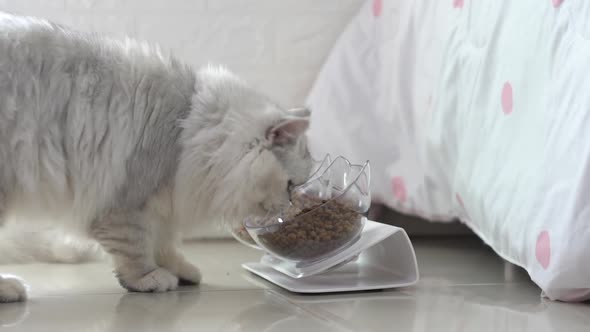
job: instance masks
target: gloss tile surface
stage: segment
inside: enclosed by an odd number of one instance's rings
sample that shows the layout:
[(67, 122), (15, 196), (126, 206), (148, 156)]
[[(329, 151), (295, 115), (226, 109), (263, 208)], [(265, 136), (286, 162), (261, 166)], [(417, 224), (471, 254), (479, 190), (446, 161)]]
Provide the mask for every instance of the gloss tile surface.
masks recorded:
[(203, 284), (197, 288), (183, 288), (175, 292), (159, 294), (128, 293), (121, 289), (112, 275), (112, 269), (107, 261), (78, 265), (54, 265), (38, 264), (1, 266), (1, 274), (15, 274), (26, 280), (30, 288), (30, 300), (23, 304), (0, 304), (0, 327), (4, 331), (335, 331), (590, 331), (590, 305), (557, 303), (542, 299), (539, 290), (522, 270), (504, 262), (478, 240), (469, 236), (437, 239), (421, 238), (413, 239), (422, 278), (416, 286), (397, 290), (325, 295), (302, 295), (290, 293), (243, 270), (240, 263), (257, 260), (261, 254), (232, 241), (210, 241), (186, 244), (185, 253), (204, 273)]

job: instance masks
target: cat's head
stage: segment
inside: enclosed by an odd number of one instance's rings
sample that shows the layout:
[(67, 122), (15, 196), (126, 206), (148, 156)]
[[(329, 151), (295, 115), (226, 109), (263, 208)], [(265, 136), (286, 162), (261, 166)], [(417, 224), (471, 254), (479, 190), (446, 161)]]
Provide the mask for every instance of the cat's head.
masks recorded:
[(180, 208), (184, 220), (207, 218), (234, 224), (251, 215), (263, 215), (289, 203), (288, 190), (290, 186), (303, 183), (310, 173), (312, 162), (305, 133), (309, 125), (309, 111), (303, 108), (287, 110), (283, 109), (223, 68), (209, 67), (200, 71), (197, 76), (197, 85), (191, 112), (183, 122), (182, 142), (183, 146), (176, 186), (177, 200), (185, 201)]

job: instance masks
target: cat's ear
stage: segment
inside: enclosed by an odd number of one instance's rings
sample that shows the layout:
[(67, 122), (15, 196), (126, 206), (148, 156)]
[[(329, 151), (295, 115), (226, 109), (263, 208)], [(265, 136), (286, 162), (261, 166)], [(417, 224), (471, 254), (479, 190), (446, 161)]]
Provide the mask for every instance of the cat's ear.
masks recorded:
[(287, 113), (292, 116), (304, 118), (309, 118), (311, 114), (310, 110), (307, 108), (293, 108), (288, 110), (287, 109)]
[(274, 146), (283, 146), (295, 142), (299, 136), (303, 134), (309, 127), (309, 117), (292, 117), (284, 120), (278, 124), (272, 127), (267, 130), (266, 139)]

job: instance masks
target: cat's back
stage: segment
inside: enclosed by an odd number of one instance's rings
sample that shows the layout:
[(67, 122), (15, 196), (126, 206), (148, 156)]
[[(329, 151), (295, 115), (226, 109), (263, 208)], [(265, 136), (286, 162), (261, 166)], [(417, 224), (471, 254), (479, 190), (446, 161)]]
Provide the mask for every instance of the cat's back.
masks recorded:
[[(150, 105), (136, 104), (137, 99), (157, 97), (164, 108), (174, 108), (179, 101), (189, 103), (194, 91), (195, 78), (192, 70), (161, 50), (157, 46), (129, 38), (112, 38), (93, 33), (84, 33), (41, 19), (0, 13), (0, 97), (0, 113), (9, 119), (18, 117), (11, 113), (34, 114), (36, 119), (41, 121), (64, 117), (64, 113), (71, 115), (84, 116), (81, 110), (103, 113), (136, 112), (135, 117)], [(125, 114), (116, 114), (117, 118)]]
[[(157, 76), (161, 79), (182, 83), (190, 83), (194, 78), (191, 70), (160, 50), (157, 46), (129, 38), (112, 38), (94, 33), (85, 33), (45, 20), (33, 17), (17, 16), (0, 12), (0, 74), (20, 70), (24, 73), (37, 75), (43, 77), (49, 74), (66, 73), (71, 77), (93, 71), (105, 78), (109, 75), (126, 76), (126, 82), (147, 78), (145, 76)], [(190, 91), (181, 91), (185, 93)]]
[(14, 83), (14, 75), (20, 76), (31, 75), (31, 79), (35, 76), (44, 76), (66, 62), (71, 62), (84, 56), (88, 57), (93, 51), (92, 42), (85, 36), (58, 25), (45, 20), (32, 17), (17, 16), (0, 12), (0, 75), (13, 75), (7, 78)]
[[(167, 55), (163, 55), (156, 47), (129, 39), (116, 39), (80, 32), (40, 19), (0, 13), (0, 197), (15, 186), (26, 192), (47, 192), (49, 196), (94, 192), (102, 197), (108, 197), (113, 187), (120, 187), (133, 167), (135, 160), (153, 160), (154, 151), (167, 151), (166, 159), (175, 160), (175, 138), (178, 134), (177, 121), (189, 109), (196, 79), (192, 71)], [(157, 181), (174, 166), (160, 166), (151, 177)]]

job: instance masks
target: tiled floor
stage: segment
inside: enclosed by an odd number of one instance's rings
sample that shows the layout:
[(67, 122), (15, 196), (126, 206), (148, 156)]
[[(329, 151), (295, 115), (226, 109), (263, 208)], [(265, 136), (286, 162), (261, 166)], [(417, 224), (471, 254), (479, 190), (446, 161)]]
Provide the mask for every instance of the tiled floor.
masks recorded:
[(533, 285), (522, 271), (504, 263), (477, 240), (469, 237), (459, 237), (444, 239), (414, 239), (422, 279), (417, 286), (401, 290), (314, 296), (295, 295), (277, 288), (240, 269), (240, 263), (259, 259), (259, 252), (245, 248), (235, 242), (223, 241), (190, 244), (185, 252), (204, 271), (204, 281), (200, 288), (186, 288), (176, 292), (160, 294), (143, 294), (127, 293), (120, 289), (106, 262), (74, 266), (70, 265), (31, 265), (2, 267), (2, 272), (23, 276), (31, 286), (31, 299), (26, 304), (0, 304), (0, 329), (8, 331), (304, 331), (562, 331), (590, 331), (590, 305), (575, 305), (551, 302), (540, 298), (540, 289)]

